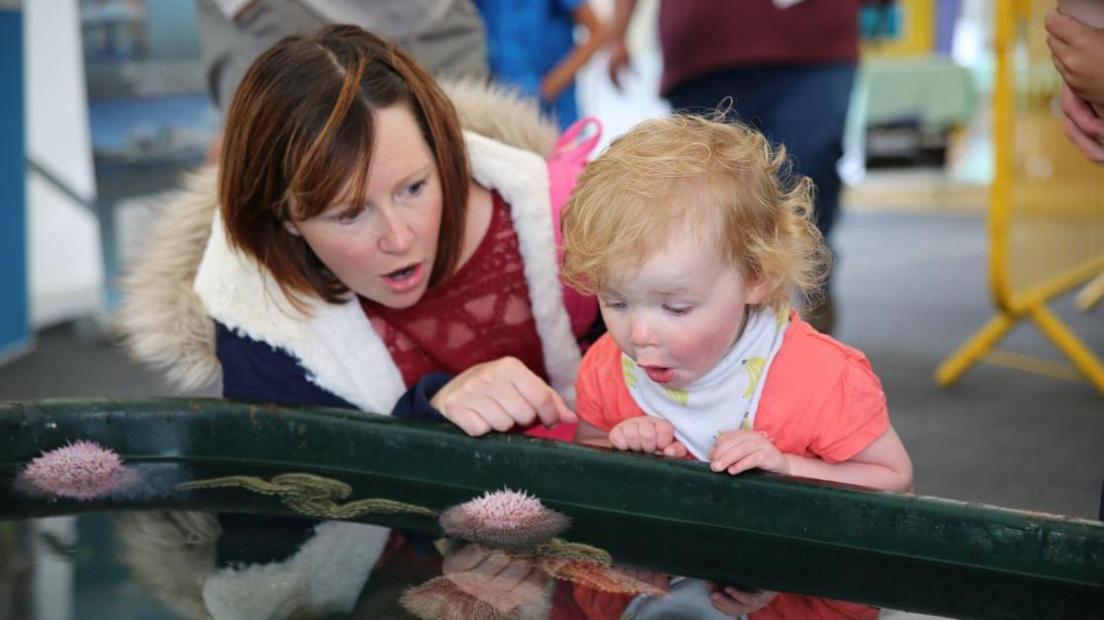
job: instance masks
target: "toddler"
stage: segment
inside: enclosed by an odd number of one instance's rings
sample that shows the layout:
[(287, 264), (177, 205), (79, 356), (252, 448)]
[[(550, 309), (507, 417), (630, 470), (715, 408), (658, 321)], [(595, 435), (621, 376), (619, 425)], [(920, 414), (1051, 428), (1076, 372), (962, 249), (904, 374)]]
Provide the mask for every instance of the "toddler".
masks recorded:
[(683, 115), (647, 121), (617, 140), (586, 169), (563, 213), (565, 279), (582, 291), (596, 293), (608, 332), (586, 352), (577, 381), (578, 442), (608, 441), (614, 448), (708, 461), (714, 471), (735, 474), (751, 469), (901, 491), (911, 488), (910, 457), (890, 424), (883, 391), (864, 354), (816, 331), (788, 307), (793, 295), (815, 290), (825, 271), (828, 253), (811, 219), (811, 183), (805, 178), (790, 179), (784, 149), (774, 149), (759, 132), (742, 125)]

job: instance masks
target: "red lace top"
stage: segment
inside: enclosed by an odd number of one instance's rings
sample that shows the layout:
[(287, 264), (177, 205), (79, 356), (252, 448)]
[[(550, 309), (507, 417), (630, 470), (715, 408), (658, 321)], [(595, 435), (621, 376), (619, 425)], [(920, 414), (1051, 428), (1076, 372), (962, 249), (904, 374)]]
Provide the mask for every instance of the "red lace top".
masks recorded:
[(360, 297), (362, 308), (385, 344), (402, 375), (407, 388), (411, 387), (425, 374), (436, 371), (457, 374), (476, 364), (512, 355), (547, 381), (541, 343), (531, 311), (530, 295), (509, 206), (494, 191), (491, 221), (485, 236), (473, 255), (456, 273), (430, 291), (413, 307), (395, 310)]

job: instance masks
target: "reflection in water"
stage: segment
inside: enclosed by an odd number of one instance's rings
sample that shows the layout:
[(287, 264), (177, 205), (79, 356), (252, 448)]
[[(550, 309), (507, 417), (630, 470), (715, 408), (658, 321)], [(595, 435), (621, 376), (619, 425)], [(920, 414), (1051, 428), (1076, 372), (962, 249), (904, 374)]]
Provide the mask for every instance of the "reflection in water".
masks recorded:
[[(792, 594), (740, 590), (700, 580), (669, 576), (655, 571), (611, 564), (609, 556), (594, 548), (557, 539), (525, 550), (499, 548), (451, 539), (430, 540), (416, 533), (403, 534), (378, 526), (327, 521), (314, 527), (315, 535), (288, 559), (270, 563), (221, 565), (215, 554), (222, 531), (216, 515), (199, 512), (157, 511), (114, 516), (115, 532), (122, 550), (118, 557), (130, 570), (130, 577), (182, 618), (375, 618), (379, 617), (454, 618), (577, 618), (582, 619), (747, 617), (753, 620), (801, 617), (832, 618), (877, 618), (875, 608)], [(253, 536), (264, 541), (266, 517), (257, 517)]]

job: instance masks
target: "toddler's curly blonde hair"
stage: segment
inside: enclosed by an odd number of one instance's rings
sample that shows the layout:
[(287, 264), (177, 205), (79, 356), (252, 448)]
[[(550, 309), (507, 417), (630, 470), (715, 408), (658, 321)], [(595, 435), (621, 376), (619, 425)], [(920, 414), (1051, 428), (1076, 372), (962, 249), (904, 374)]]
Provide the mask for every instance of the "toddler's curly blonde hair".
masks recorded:
[(747, 282), (768, 282), (767, 305), (778, 307), (797, 293), (809, 298), (818, 292), (830, 266), (830, 256), (812, 220), (812, 181), (792, 173), (783, 147), (774, 148), (762, 134), (746, 125), (688, 115), (675, 115), (643, 122), (613, 142), (605, 152), (587, 166), (561, 216), (564, 244), (564, 277), (573, 287), (590, 294), (610, 289), (612, 283), (634, 272), (675, 234), (692, 234), (720, 254), (724, 263), (739, 268)]

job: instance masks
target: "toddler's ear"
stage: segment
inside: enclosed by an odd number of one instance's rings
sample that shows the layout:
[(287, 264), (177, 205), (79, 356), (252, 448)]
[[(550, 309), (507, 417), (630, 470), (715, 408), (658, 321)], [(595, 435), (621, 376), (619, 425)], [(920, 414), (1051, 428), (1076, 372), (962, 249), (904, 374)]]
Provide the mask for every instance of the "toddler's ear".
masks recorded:
[(749, 285), (746, 304), (751, 305), (760, 305), (765, 303), (768, 299), (773, 287), (773, 280), (764, 276), (760, 276), (751, 282)]

